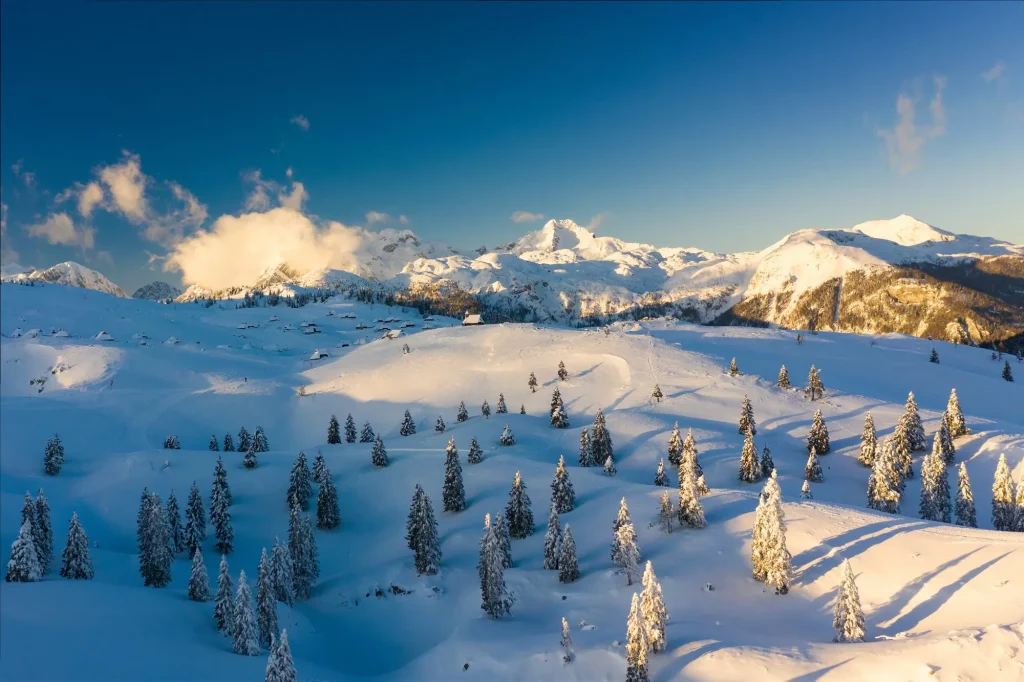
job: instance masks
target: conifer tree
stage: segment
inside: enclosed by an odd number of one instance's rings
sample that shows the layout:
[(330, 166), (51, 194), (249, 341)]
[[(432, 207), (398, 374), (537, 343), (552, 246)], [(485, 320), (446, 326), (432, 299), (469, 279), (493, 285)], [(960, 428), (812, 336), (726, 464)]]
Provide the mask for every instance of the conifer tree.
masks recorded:
[(485, 519), (485, 533), (481, 541), (480, 557), (478, 564), (478, 573), (480, 577), (482, 598), (481, 607), (487, 615), (493, 618), (499, 618), (503, 615), (509, 613), (514, 602), (513, 596), (507, 591), (504, 580), (504, 570), (506, 565), (499, 538), (496, 532), (497, 522), (492, 527), (489, 514)]
[(247, 450), (242, 462), (243, 466), (247, 469), (254, 469), (257, 467), (258, 463), (256, 456), (255, 439), (250, 445), (249, 449)]
[(904, 413), (898, 419), (892, 438), (896, 466), (901, 479), (900, 488), (902, 493), (905, 479), (913, 478), (912, 449), (910, 432), (912, 427), (911, 420), (908, 414)]
[(317, 528), (323, 530), (330, 530), (339, 526), (341, 521), (337, 491), (329, 470), (325, 469), (325, 474), (319, 489), (317, 499)]
[(390, 462), (386, 449), (378, 433), (375, 437), (374, 444), (371, 450), (371, 462), (376, 467), (381, 468), (389, 466)]
[(666, 647), (665, 629), (669, 616), (664, 601), (661, 587), (653, 570), (652, 562), (647, 560), (642, 580), (643, 590), (640, 594), (640, 610), (641, 616), (647, 628), (648, 641), (651, 652), (663, 651)]
[(504, 515), (499, 514), (494, 517), (493, 522), (495, 537), (502, 555), (502, 560), (504, 568), (510, 568), (512, 564), (511, 540)]
[(627, 658), (627, 665), (626, 682), (649, 682), (647, 653), (650, 649), (647, 633), (647, 627), (642, 618), (639, 603), (639, 595), (634, 592), (627, 621), (626, 643), (625, 647)]
[(791, 387), (788, 371), (785, 365), (782, 365), (779, 372), (777, 380), (777, 385), (780, 389), (787, 390)]
[(752, 434), (748, 430), (741, 454), (738, 477), (740, 481), (751, 483), (758, 482), (761, 478), (761, 468), (758, 459), (756, 447), (754, 443)]
[(558, 559), (559, 582), (564, 583), (568, 583), (575, 582), (579, 577), (579, 572), (576, 545), (572, 534), (570, 525), (566, 524), (563, 530), (559, 544)]
[(514, 436), (508, 424), (506, 424), (502, 433), (499, 440), (500, 444), (504, 446), (510, 446), (515, 444)]
[(599, 408), (596, 415), (592, 429), (591, 445), (594, 461), (598, 462), (605, 463), (607, 470), (607, 461), (610, 457), (614, 463), (614, 457), (612, 440), (609, 432), (607, 428), (605, 418), (601, 409)]
[(482, 460), (482, 451), (475, 437), (471, 438), (469, 450), (467, 456), (467, 462), (471, 464), (479, 464)]
[(269, 452), (269, 445), (263, 429), (261, 426), (257, 426), (256, 430), (253, 436), (252, 443), (252, 449), (257, 453)]
[(524, 404), (521, 404), (520, 413), (520, 415), (525, 415), (526, 413)]
[(242, 570), (239, 577), (233, 607), (232, 647), (235, 653), (247, 656), (255, 656), (259, 654), (259, 638), (256, 619), (253, 613), (251, 592), (246, 580), (246, 573)]
[(451, 438), (446, 448), (445, 474), (442, 494), (443, 498), (443, 510), (447, 512), (456, 512), (463, 511), (466, 507), (465, 491), (463, 482), (462, 469), (458, 456), (458, 452), (453, 438)]
[(7, 571), (5, 577), (5, 582), (33, 582), (41, 579), (41, 573), (34, 541), (31, 522), (25, 519), (19, 529), (19, 533), (11, 547), (11, 556), (7, 565)]
[[(140, 554), (149, 534), (148, 525), (150, 518), (149, 510), (152, 500), (148, 487), (144, 487), (141, 495), (139, 507), (137, 514), (137, 544)], [(35, 521), (35, 508), (31, 501), (30, 495), (26, 492), (26, 501), (22, 511), (22, 522), (29, 521), (30, 527), (34, 527)]]
[(638, 577), (640, 555), (634, 526), (630, 518), (625, 498), (621, 499), (618, 517), (613, 525), (613, 536), (611, 550), (611, 560), (626, 576), (628, 585), (633, 584), (633, 580)]
[(443, 433), (446, 429), (446, 424), (441, 416), (438, 417), (435, 423), (435, 432)]
[(579, 466), (584, 467), (589, 467), (594, 465), (593, 456), (589, 432), (589, 428), (585, 426), (581, 432), (579, 450)]
[(819, 371), (812, 364), (808, 378), (808, 385), (804, 393), (809, 396), (812, 402), (817, 398), (823, 397), (824, 391), (824, 387), (820, 377)]
[(189, 597), (192, 601), (199, 602), (206, 602), (211, 600), (211, 590), (209, 578), (205, 565), (201, 548), (197, 547), (193, 554), (188, 590)]
[(697, 479), (697, 488), (699, 496), (706, 496), (710, 491), (706, 484), (704, 475), (700, 475)]
[(813, 495), (809, 481), (805, 479), (802, 486), (801, 491), (801, 499), (806, 500), (813, 500)]
[(341, 443), (340, 424), (336, 416), (332, 414), (330, 418), (329, 423), (327, 439), (327, 443), (332, 445)]
[(844, 560), (842, 581), (839, 587), (834, 612), (833, 628), (837, 631), (834, 639), (836, 643), (854, 642), (863, 642), (865, 635), (865, 621), (853, 572), (849, 560)]
[(552, 501), (558, 513), (566, 513), (575, 509), (575, 494), (573, 486), (569, 478), (565, 465), (564, 457), (560, 456), (552, 484)]
[(668, 442), (668, 457), (670, 464), (674, 467), (678, 468), (682, 458), (683, 448), (683, 443), (679, 429), (678, 422), (675, 423)]
[(818, 484), (824, 480), (822, 468), (816, 450), (813, 446), (809, 453), (808, 459), (805, 465), (805, 479)]
[(873, 465), (875, 457), (877, 445), (877, 436), (872, 416), (869, 412), (865, 417), (861, 438), (860, 450), (858, 460), (862, 465), (869, 467)]
[(562, 621), (562, 627), (560, 645), (563, 650), (563, 663), (567, 664), (571, 663), (574, 658), (573, 646), (571, 638), (570, 628), (567, 621), (563, 616)]
[(74, 512), (70, 521), (66, 546), (62, 553), (62, 564), (60, 570), (60, 576), (69, 579), (92, 579), (94, 575), (89, 549), (89, 543), (88, 538), (80, 522), (77, 512)]
[(775, 589), (777, 594), (787, 594), (791, 578), (791, 557), (786, 544), (786, 528), (780, 490), (777, 481), (777, 475), (773, 473), (766, 484), (761, 503), (763, 507), (755, 517), (755, 532), (754, 545), (755, 567), (754, 576)]
[(893, 444), (891, 438), (887, 438), (877, 451), (868, 484), (868, 507), (880, 511), (893, 514), (898, 514), (900, 510), (901, 491), (900, 486), (901, 480), (897, 466)]
[(735, 356), (730, 360), (729, 373), (732, 376), (737, 376), (740, 374)]
[(659, 459), (659, 463), (654, 480), (654, 485), (661, 487), (666, 487), (669, 485), (667, 473), (665, 469), (664, 460), (663, 458)]
[(560, 391), (557, 385), (556, 385), (553, 391), (551, 400), (550, 405), (550, 414), (553, 416), (556, 410), (556, 407), (563, 404), (561, 396)]
[(944, 414), (947, 422), (951, 437), (955, 439), (963, 435), (969, 434), (970, 430), (966, 427), (963, 413), (961, 409), (955, 387), (951, 392), (948, 401), (946, 410)]
[(436, 574), (439, 568), (441, 557), (441, 552), (436, 520), (434, 516), (429, 496), (417, 484), (409, 514), (406, 539), (408, 546), (413, 550), (415, 567), (417, 574), (422, 575), (431, 575)]
[(409, 411), (406, 409), (400, 429), (400, 435), (404, 436), (408, 436), (416, 433), (416, 425)]
[(929, 358), (929, 362), (939, 364), (939, 357), (935, 348), (933, 347), (930, 354)]
[(958, 474), (958, 487), (956, 500), (955, 521), (956, 525), (977, 528), (977, 524), (975, 506), (973, 494), (965, 463), (961, 461)]
[(697, 529), (707, 526), (702, 505), (700, 501), (700, 485), (695, 475), (694, 464), (695, 458), (684, 457), (679, 469), (679, 498), (677, 510), (678, 519), (681, 527)]
[(271, 645), (271, 652), (268, 659), (264, 682), (297, 682), (297, 676), (292, 655), (290, 649), (286, 630), (282, 630), (279, 638), (272, 636)]
[(227, 554), (232, 551), (234, 538), (230, 512), (228, 508), (226, 498), (222, 489), (218, 486), (215, 478), (214, 488), (211, 495), (210, 522), (214, 529), (217, 551), (222, 554)]
[[(688, 429), (688, 433), (683, 443), (683, 447), (681, 460), (692, 459), (692, 465), (696, 476), (699, 481), (703, 476), (703, 472), (698, 457), (698, 453), (692, 433), (692, 429)], [(707, 494), (705, 489), (701, 494)]]
[(367, 420), (362, 428), (360, 435), (359, 442), (362, 443), (369, 443), (373, 442), (375, 435), (373, 430), (369, 422)]
[(348, 414), (346, 420), (344, 429), (345, 431), (345, 443), (356, 443), (356, 429), (354, 420), (351, 414)]
[(244, 426), (242, 426), (238, 434), (237, 450), (240, 452), (246, 452), (250, 448), (252, 438)]
[(909, 392), (906, 404), (906, 412), (908, 416), (909, 424), (908, 436), (910, 440), (911, 451), (922, 451), (926, 449), (926, 440), (923, 426), (916, 401), (913, 392)]
[(614, 476), (617, 472), (617, 468), (615, 467), (613, 458), (609, 455), (605, 460), (603, 468), (603, 474), (610, 476)]
[(45, 576), (49, 571), (49, 567), (52, 562), (53, 552), (53, 535), (49, 504), (45, 497), (41, 487), (34, 502), (35, 512), (35, 523), (33, 527), (34, 539), (41, 576)]
[(1008, 382), (1012, 382), (1014, 381), (1011, 368), (1008, 361), (1005, 361), (1003, 370), (1001, 375), (1004, 380)]
[(496, 414), (505, 414), (508, 412), (503, 393), (499, 393), (499, 399), (496, 406)]
[(944, 414), (941, 420), (938, 433), (940, 440), (943, 460), (946, 465), (950, 465), (954, 463), (955, 459), (955, 446)]
[(461, 423), (467, 421), (469, 417), (464, 401), (460, 403), (459, 409), (457, 415), (457, 421)]
[(530, 498), (526, 491), (526, 484), (522, 481), (521, 474), (517, 471), (509, 496), (509, 501), (505, 511), (505, 516), (508, 526), (509, 536), (513, 538), (525, 538), (532, 534), (534, 525)]
[(216, 435), (211, 435), (209, 443), (209, 451), (220, 451), (219, 441)]
[(214, 481), (211, 491), (211, 504), (215, 492), (219, 492), (225, 499), (226, 505), (229, 506), (232, 504), (232, 496), (227, 479), (226, 471), (224, 467), (222, 458), (219, 456), (215, 466)]
[(992, 491), (992, 517), (994, 529), (998, 531), (1013, 531), (1016, 512), (1015, 508), (1014, 487), (1009, 467), (1007, 463), (1005, 453), (1001, 453), (995, 473)]
[(1016, 490), (1015, 515), (1014, 524), (1014, 530), (1017, 532), (1024, 532), (1024, 472), (1017, 481)]
[(536, 393), (536, 391), (538, 384), (535, 374), (531, 371), (528, 382), (528, 386), (531, 390), (532, 393)]
[(277, 603), (276, 594), (270, 560), (265, 546), (262, 551), (258, 567), (256, 609), (259, 643), (263, 646), (272, 647), (273, 639), (278, 630), (278, 623), (276, 607)]
[(275, 537), (273, 548), (271, 554), (270, 561), (276, 599), (291, 606), (294, 600), (294, 571), (291, 557), (286, 546), (280, 543), (279, 538)]
[(228, 569), (227, 557), (222, 554), (217, 582), (218, 587), (215, 599), (214, 616), (219, 631), (230, 636), (234, 629), (234, 601), (232, 593), (232, 583)]
[(163, 444), (164, 449), (171, 449), (176, 450), (180, 449), (180, 444), (177, 436), (172, 434), (166, 437)]
[(656, 383), (652, 392), (651, 398), (656, 402), (660, 402), (664, 396), (661, 390), (659, 385)]
[(661, 496), (659, 506), (659, 524), (662, 530), (667, 533), (672, 533), (672, 523), (675, 512), (668, 491), (664, 491)]
[[(321, 451), (318, 449), (317, 454), (314, 459), (312, 470), (312, 482), (318, 485), (322, 485), (324, 477), (325, 477), (326, 465)], [(296, 500), (300, 503), (300, 508), (305, 512), (308, 508), (308, 503), (304, 508), (301, 504), (301, 500)]]
[(187, 550), (186, 541), (183, 527), (181, 521), (181, 515), (179, 505), (172, 489), (168, 497), (166, 512), (168, 521), (168, 528), (170, 543), (174, 553), (180, 553)]
[(767, 444), (763, 448), (760, 463), (761, 474), (763, 478), (770, 476), (772, 471), (774, 471), (775, 467), (771, 452)]
[(290, 509), (288, 550), (292, 561), (294, 582), (293, 587), (295, 599), (300, 600), (308, 599), (319, 575), (319, 560), (316, 542), (309, 516), (300, 512), (297, 506), (293, 504)]
[(47, 475), (55, 476), (60, 474), (64, 461), (64, 449), (58, 434), (48, 439), (45, 450), (44, 459), (44, 470)]
[(173, 550), (165, 511), (156, 493), (151, 493), (147, 511), (148, 517), (145, 527), (145, 536), (141, 545), (139, 558), (140, 562), (139, 570), (143, 578), (145, 586), (164, 587), (170, 582), (173, 557)]
[(286, 502), (295, 499), (302, 511), (307, 511), (312, 493), (311, 474), (304, 454), (301, 450), (291, 469), (289, 485), (287, 492)]
[(485, 419), (489, 419), (491, 412), (490, 407), (486, 399), (485, 399), (482, 404), (481, 408), (481, 412)]
[(560, 381), (564, 381), (567, 379), (568, 375), (564, 362), (560, 361), (558, 366), (558, 370), (557, 375)]
[(807, 439), (807, 448), (809, 451), (813, 448), (820, 455), (828, 453), (830, 449), (830, 445), (829, 434), (820, 409), (815, 412), (810, 430)]
[(223, 451), (227, 452), (230, 451), (235, 451), (235, 449), (231, 434), (226, 433), (224, 439)]
[(738, 425), (738, 433), (745, 436), (748, 432), (752, 435), (756, 435), (756, 425), (752, 405), (748, 395), (744, 394)]
[(562, 532), (557, 509), (553, 503), (550, 512), (548, 525), (544, 537), (544, 551), (543, 568), (547, 570), (557, 570)]
[(569, 428), (569, 421), (563, 404), (559, 402), (551, 416), (551, 425), (560, 429), (565, 429)]

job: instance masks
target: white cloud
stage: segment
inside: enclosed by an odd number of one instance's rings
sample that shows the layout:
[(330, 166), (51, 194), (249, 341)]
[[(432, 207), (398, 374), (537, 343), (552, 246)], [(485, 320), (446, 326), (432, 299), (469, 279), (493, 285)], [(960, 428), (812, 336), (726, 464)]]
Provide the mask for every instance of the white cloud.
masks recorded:
[(109, 251), (101, 250), (95, 253), (93, 257), (87, 260), (92, 264), (109, 266), (114, 264), (114, 260), (112, 255)]
[(391, 218), (389, 214), (383, 212), (371, 211), (364, 216), (368, 225), (373, 225), (373, 224), (390, 222)]
[(22, 159), (18, 159), (11, 167), (13, 173), (17, 178), (21, 178), (27, 188), (32, 188), (35, 183), (35, 173), (24, 170), (24, 163)]
[(143, 250), (147, 257), (147, 265), (150, 270), (155, 270), (154, 266), (156, 263), (163, 262), (167, 260), (167, 256), (153, 253), (147, 250)]
[(0, 263), (4, 264), (17, 262), (19, 258), (19, 254), (10, 246), (9, 241), (6, 237), (7, 217), (8, 208), (7, 204), (0, 201)]
[(80, 246), (84, 249), (93, 249), (95, 230), (91, 227), (85, 227), (77, 228), (69, 215), (64, 212), (59, 213), (51, 213), (44, 222), (27, 226), (26, 229), (30, 237), (42, 238), (52, 245)]
[(299, 114), (290, 118), (290, 122), (305, 131), (308, 131), (310, 128), (310, 122), (303, 114)]
[(602, 212), (596, 215), (591, 219), (590, 223), (585, 226), (585, 229), (595, 234), (601, 225), (607, 217), (607, 213)]
[(303, 204), (308, 198), (308, 194), (305, 189), (302, 182), (292, 181), (292, 188), (290, 193), (283, 190), (278, 194), (278, 200), (281, 206), (296, 211), (301, 211)]
[(529, 211), (516, 210), (511, 216), (511, 220), (516, 223), (522, 223), (543, 220), (544, 216), (543, 214), (528, 212)]
[(90, 218), (94, 207), (102, 202), (104, 196), (103, 191), (99, 184), (95, 182), (91, 182), (84, 186), (78, 197), (78, 209), (81, 215), (86, 218)]
[(245, 210), (251, 212), (265, 212), (272, 208), (274, 197), (277, 201), (277, 205), (298, 211), (302, 210), (303, 203), (309, 198), (302, 182), (292, 181), (290, 192), (283, 184), (262, 177), (261, 170), (257, 169), (244, 176), (245, 181), (254, 185), (252, 192), (247, 196), (243, 206)]
[(113, 209), (120, 213), (131, 222), (140, 224), (146, 221), (149, 209), (145, 196), (147, 177), (141, 172), (141, 161), (138, 155), (123, 151), (123, 162), (101, 168), (99, 172), (99, 178), (111, 196)]
[(1007, 67), (1006, 63), (1002, 61), (998, 61), (990, 68), (982, 72), (980, 76), (986, 83), (990, 83), (1004, 79), (1006, 75), (1006, 71)]
[(407, 225), (411, 222), (409, 218), (405, 215), (400, 215), (398, 219), (398, 222), (403, 225)]
[(892, 129), (878, 129), (877, 134), (885, 140), (891, 165), (902, 175), (917, 168), (918, 156), (927, 141), (946, 135), (946, 115), (943, 103), (943, 92), (947, 82), (944, 76), (933, 77), (934, 93), (929, 105), (932, 120), (931, 125), (921, 126), (916, 123), (916, 109), (920, 96), (901, 92), (897, 99), (897, 108), (898, 120)]
[(290, 167), (288, 167), (285, 173), (287, 178), (291, 178), (293, 175), (293, 169)]

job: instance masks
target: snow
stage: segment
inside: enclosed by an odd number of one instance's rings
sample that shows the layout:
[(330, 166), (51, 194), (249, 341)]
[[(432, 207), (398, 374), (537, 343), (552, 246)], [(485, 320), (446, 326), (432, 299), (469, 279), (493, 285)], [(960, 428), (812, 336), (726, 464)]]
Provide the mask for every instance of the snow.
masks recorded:
[[(437, 317), (437, 329), (411, 334), (412, 354), (351, 326), (341, 312), (368, 324), (399, 312), (338, 297), (300, 309), (275, 308), (283, 323), (322, 318), (324, 335), (352, 344), (309, 366), (321, 339), (290, 335), (288, 349), (269, 351), (283, 336), (274, 324), (246, 330), (246, 354), (218, 348), (239, 343), (237, 325), (266, 318), (269, 311), (155, 303), (62, 287), (0, 287), (0, 410), (0, 546), (6, 554), (18, 533), (23, 492), (43, 487), (51, 504), (58, 555), (74, 510), (92, 541), (93, 581), (62, 581), (53, 569), (42, 583), (0, 583), (0, 615), (4, 626), (0, 678), (22, 680), (262, 679), (267, 655), (237, 656), (212, 621), (212, 605), (187, 599), (190, 557), (176, 557), (167, 589), (144, 588), (137, 570), (135, 519), (141, 489), (184, 499), (193, 480), (208, 500), (213, 467), (208, 439), (262, 425), (273, 447), (252, 471), (241, 468), (241, 453), (226, 453), (236, 550), (228, 558), (232, 578), (256, 575), (261, 550), (287, 535), (287, 475), (298, 452), (321, 449), (339, 492), (341, 527), (316, 533), (322, 572), (310, 600), (276, 608), (301, 680), (622, 680), (626, 618), (634, 591), (608, 559), (612, 523), (621, 497), (627, 498), (642, 561), (652, 560), (669, 614), (665, 652), (648, 656), (652, 680), (930, 679), (1019, 680), (1024, 674), (1024, 534), (991, 530), (991, 482), (1000, 453), (1005, 453), (1016, 481), (1024, 471), (1024, 424), (1019, 383), (1003, 382), (987, 351), (937, 342), (942, 365), (927, 362), (932, 342), (896, 336), (812, 335), (800, 346), (790, 331), (707, 327), (664, 321), (612, 325), (611, 333), (522, 324), (459, 326), (460, 320)], [(980, 530), (916, 519), (920, 477), (908, 481), (902, 517), (865, 509), (868, 470), (856, 463), (865, 412), (872, 412), (880, 440), (891, 433), (912, 389), (929, 438), (954, 386), (973, 434), (957, 439), (957, 463), (968, 463)], [(790, 593), (778, 597), (750, 578), (750, 532), (760, 487), (735, 480), (742, 443), (736, 424), (744, 394), (749, 395), (757, 422), (756, 446), (769, 445), (778, 471), (794, 575)], [(601, 407), (614, 443), (617, 476), (569, 464), (577, 507), (561, 516), (577, 543), (580, 579), (567, 585), (541, 564), (551, 482), (559, 455), (575, 463), (580, 429), (591, 423)], [(509, 616), (493, 621), (482, 613), (476, 567), (485, 513), (502, 513), (516, 471), (530, 488), (536, 525), (531, 537), (512, 541), (513, 565), (503, 576), (516, 601)], [(674, 422), (693, 431), (710, 494), (702, 499), (708, 527), (663, 534), (657, 527), (660, 492), (652, 483)], [(417, 482), (433, 500), (443, 555), (439, 575), (417, 577), (403, 536), (410, 497)], [(832, 608), (846, 558), (854, 571), (867, 624), (864, 644), (832, 644)], [(463, 459), (474, 435), (485, 452), (481, 464), (462, 463), (467, 510), (441, 513), (445, 446), (453, 437)], [(384, 469), (370, 465), (370, 444), (325, 444), (328, 417), (348, 415), (380, 432), (392, 462)], [(831, 435), (832, 451), (821, 458), (826, 480), (814, 486), (814, 501), (800, 501), (807, 428), (820, 407)], [(512, 409), (505, 419), (455, 421), (458, 404), (494, 403), (501, 392)], [(181, 345), (138, 346), (92, 339), (99, 325), (121, 340), (143, 328), (154, 338), (181, 337)], [(66, 462), (60, 477), (42, 476), (43, 447), (55, 430), (64, 442)], [(810, 365), (820, 368), (827, 396), (811, 405), (801, 392)], [(12, 329), (52, 325), (67, 329), (71, 338), (12, 338)], [(549, 400), (558, 385), (572, 428), (549, 427)], [(559, 643), (561, 618), (571, 624), (575, 661), (563, 665)], [(407, 408), (419, 427), (411, 437), (397, 435)], [(789, 368), (793, 391), (773, 387), (781, 364)], [(208, 539), (204, 559), (212, 581), (219, 561)], [(170, 432), (184, 448), (169, 456), (160, 446)], [(497, 444), (506, 421), (517, 437), (514, 447)], [(49, 378), (41, 394), (27, 382), (42, 375)], [(532, 370), (542, 385), (534, 395), (526, 385)], [(449, 426), (443, 434), (430, 428), (440, 414)], [(560, 360), (570, 373), (563, 383), (554, 376)], [(661, 403), (648, 398), (656, 382), (665, 394)], [(726, 373), (735, 356), (743, 375)]]
[(44, 270), (35, 270), (27, 272), (20, 268), (12, 268), (8, 275), (8, 267), (4, 268), (2, 280), (6, 282), (14, 282), (37, 281), (101, 291), (117, 297), (126, 297), (125, 292), (119, 287), (111, 282), (99, 272), (85, 267), (75, 262), (68, 261), (53, 266)]

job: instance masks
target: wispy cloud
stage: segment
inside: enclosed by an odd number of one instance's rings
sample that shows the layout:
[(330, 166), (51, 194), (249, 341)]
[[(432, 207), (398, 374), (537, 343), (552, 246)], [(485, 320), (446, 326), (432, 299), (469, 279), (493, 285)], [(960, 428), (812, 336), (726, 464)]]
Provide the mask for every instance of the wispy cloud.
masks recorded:
[[(246, 174), (244, 178), (246, 182), (253, 184), (253, 189), (244, 202), (244, 210), (251, 212), (264, 212), (276, 205), (301, 211), (303, 203), (309, 198), (302, 182), (292, 181), (290, 190), (275, 180), (262, 178), (261, 170), (257, 169)], [(291, 173), (285, 173), (291, 178)]]
[(35, 183), (35, 173), (24, 170), (24, 163), (22, 159), (20, 159), (11, 166), (12, 171), (16, 178), (20, 178), (24, 183), (27, 188), (32, 188)]
[(396, 223), (403, 225), (408, 225), (412, 221), (405, 215), (400, 215), (396, 218), (386, 212), (370, 211), (365, 214), (366, 226), (372, 226), (376, 224), (383, 224)]
[(6, 264), (15, 262), (19, 259), (19, 255), (9, 243), (6, 232), (8, 207), (6, 203), (0, 201), (0, 263)]
[(588, 231), (596, 234), (598, 229), (608, 216), (608, 213), (603, 212), (594, 216), (591, 220), (585, 227)]
[(49, 214), (46, 220), (40, 223), (25, 226), (29, 237), (41, 238), (54, 245), (79, 246), (84, 249), (90, 249), (94, 247), (94, 240), (95, 230), (91, 227), (76, 227), (71, 217), (65, 212)]
[(544, 215), (539, 213), (533, 213), (528, 211), (518, 210), (511, 215), (511, 220), (516, 223), (523, 223), (544, 220)]
[(299, 114), (294, 116), (290, 119), (290, 123), (294, 124), (304, 131), (308, 131), (310, 128), (310, 123), (307, 117), (301, 114)]
[(1003, 80), (1006, 76), (1007, 67), (1006, 63), (1002, 61), (998, 61), (990, 68), (984, 71), (980, 75), (981, 79), (988, 83), (990, 83)]
[(916, 121), (916, 110), (920, 97), (920, 86), (914, 87), (915, 93), (900, 92), (897, 99), (897, 121), (892, 129), (879, 129), (876, 134), (885, 140), (890, 163), (902, 176), (917, 168), (919, 154), (927, 142), (946, 135), (946, 115), (943, 102), (943, 94), (947, 81), (946, 76), (935, 76), (933, 79), (934, 93), (929, 105), (931, 125), (919, 125)]

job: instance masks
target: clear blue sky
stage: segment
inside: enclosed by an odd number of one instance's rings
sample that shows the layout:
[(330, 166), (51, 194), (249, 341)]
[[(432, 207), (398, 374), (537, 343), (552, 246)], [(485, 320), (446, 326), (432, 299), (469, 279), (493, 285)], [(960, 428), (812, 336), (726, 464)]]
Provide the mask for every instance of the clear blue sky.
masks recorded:
[[(760, 249), (796, 228), (844, 226), (906, 212), (944, 229), (1024, 241), (1024, 3), (842, 3), (632, 4), (264, 2), (3, 2), (0, 70), (0, 186), (6, 211), (3, 247), (23, 264), (46, 265), (69, 258), (93, 265), (129, 289), (165, 274), (148, 270), (146, 252), (162, 256), (170, 243), (142, 233), (148, 222), (178, 207), (166, 183), (176, 182), (209, 208), (203, 228), (225, 213), (238, 214), (254, 186), (243, 179), (252, 170), (287, 187), (289, 167), (308, 193), (307, 214), (362, 225), (369, 211), (406, 216), (417, 235), (463, 247), (500, 244), (542, 224), (512, 222), (516, 210), (585, 223), (603, 213), (600, 233), (662, 245), (691, 245), (718, 251)], [(132, 221), (124, 212), (96, 209), (87, 218), (57, 196), (123, 160), (122, 149), (139, 156), (151, 213)], [(898, 128), (897, 101), (902, 92), (913, 111), (913, 125)], [(61, 211), (73, 222), (29, 231)]]

